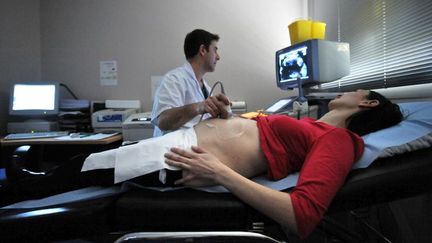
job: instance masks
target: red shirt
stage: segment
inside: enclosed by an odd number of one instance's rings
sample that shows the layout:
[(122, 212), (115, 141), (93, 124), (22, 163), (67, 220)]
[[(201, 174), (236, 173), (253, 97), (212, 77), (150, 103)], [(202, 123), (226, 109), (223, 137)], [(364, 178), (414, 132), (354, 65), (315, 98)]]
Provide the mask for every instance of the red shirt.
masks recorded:
[(296, 186), (290, 193), (298, 230), (300, 236), (305, 237), (311, 233), (323, 216), (333, 198), (344, 182), (354, 162), (358, 160), (364, 151), (364, 143), (361, 137), (344, 128), (337, 128), (310, 118), (305, 118), (298, 120), (282, 115), (265, 116), (256, 118), (260, 136), (260, 145), (268, 162), (268, 177), (275, 180), (283, 178), (295, 171), (299, 171), (299, 178)]

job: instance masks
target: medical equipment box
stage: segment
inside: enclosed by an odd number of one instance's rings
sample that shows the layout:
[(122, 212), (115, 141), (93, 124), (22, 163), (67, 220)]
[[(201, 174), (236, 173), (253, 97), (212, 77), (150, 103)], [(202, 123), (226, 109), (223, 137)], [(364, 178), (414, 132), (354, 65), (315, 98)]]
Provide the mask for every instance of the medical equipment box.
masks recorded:
[(103, 132), (109, 130), (121, 132), (122, 128), (122, 123), (131, 115), (138, 111), (135, 109), (130, 108), (126, 109), (106, 109), (94, 112), (92, 115), (92, 126), (95, 132)]
[(153, 133), (154, 127), (152, 123), (151, 122), (151, 114), (150, 112), (147, 112), (143, 113), (139, 113), (133, 114), (126, 119), (127, 120), (123, 122), (122, 126), (122, 130), (123, 140), (126, 141), (136, 141), (153, 137)]

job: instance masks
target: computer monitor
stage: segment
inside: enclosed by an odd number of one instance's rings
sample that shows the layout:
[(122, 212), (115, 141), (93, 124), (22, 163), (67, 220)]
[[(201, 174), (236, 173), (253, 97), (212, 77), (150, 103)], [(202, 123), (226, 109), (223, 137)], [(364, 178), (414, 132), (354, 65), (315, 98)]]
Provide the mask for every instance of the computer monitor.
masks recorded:
[(9, 115), (32, 119), (44, 119), (55, 116), (59, 113), (59, 84), (54, 82), (28, 82), (24, 83), (16, 83), (12, 85), (11, 89), (9, 107)]
[(8, 133), (33, 132), (37, 132), (54, 131), (59, 129), (57, 120), (57, 116), (59, 112), (59, 84), (55, 82), (20, 82), (12, 85), (10, 93), (9, 112), (9, 117), (7, 127)]
[(315, 85), (320, 83), (333, 81), (349, 74), (350, 72), (350, 59), (349, 44), (347, 43), (327, 41), (325, 40), (313, 39), (290, 46), (277, 51), (275, 55), (276, 77), (277, 86), (284, 90), (296, 88), (299, 78), (301, 85)]

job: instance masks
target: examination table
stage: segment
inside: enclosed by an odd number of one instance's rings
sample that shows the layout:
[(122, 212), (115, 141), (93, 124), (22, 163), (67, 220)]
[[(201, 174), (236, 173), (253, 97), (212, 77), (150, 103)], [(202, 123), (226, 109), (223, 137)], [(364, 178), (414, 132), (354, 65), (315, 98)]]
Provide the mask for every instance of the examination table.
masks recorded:
[[(33, 239), (44, 240), (84, 238), (103, 239), (110, 236), (117, 238), (126, 233), (133, 232), (188, 231), (249, 231), (262, 233), (277, 239), (283, 236), (276, 223), (262, 215), (239, 200), (229, 193), (213, 193), (191, 189), (181, 189), (162, 192), (150, 189), (136, 188), (122, 193), (100, 198), (40, 208), (20, 209), (0, 209), (0, 241), (11, 239)], [(432, 147), (396, 156), (377, 160), (368, 168), (353, 170), (342, 188), (331, 205), (330, 212), (354, 209), (378, 203), (390, 201), (431, 191), (432, 187)]]
[[(182, 232), (217, 231), (221, 232), (238, 231), (257, 232), (271, 237), (278, 240), (287, 240), (287, 235), (276, 223), (258, 212), (227, 192), (217, 193), (185, 188), (166, 191), (159, 191), (147, 188), (130, 187), (126, 190), (119, 190), (114, 193), (91, 199), (34, 208), (0, 209), (0, 241), (23, 239), (44, 240), (76, 239), (83, 238), (98, 241), (111, 241), (131, 232), (162, 232), (173, 231)], [(328, 213), (345, 211), (422, 194), (432, 191), (432, 149), (429, 145), (422, 148), (405, 152), (388, 157), (375, 159), (370, 165), (353, 169), (349, 175), (345, 184), (338, 193), (332, 203)], [(316, 229), (324, 229), (328, 234), (338, 235), (338, 229), (331, 227), (322, 227), (326, 222), (325, 218)], [(16, 155), (18, 159), (32, 159), (25, 156), (28, 151), (22, 149), (17, 151)]]

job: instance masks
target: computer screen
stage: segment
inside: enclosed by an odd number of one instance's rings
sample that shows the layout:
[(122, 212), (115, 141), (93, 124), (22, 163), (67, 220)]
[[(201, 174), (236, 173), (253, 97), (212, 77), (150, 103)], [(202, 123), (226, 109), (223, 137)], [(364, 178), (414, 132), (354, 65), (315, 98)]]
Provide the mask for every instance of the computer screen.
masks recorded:
[(298, 86), (298, 78), (302, 86), (306, 84), (315, 85), (320, 83), (333, 81), (349, 74), (350, 70), (349, 65), (350, 65), (349, 44), (347, 43), (328, 41), (324, 40), (312, 39), (278, 50), (275, 55), (276, 77), (277, 86), (283, 90), (295, 88)]
[(277, 113), (284, 109), (288, 106), (292, 105), (292, 102), (295, 100), (292, 98), (286, 98), (278, 101), (273, 104), (264, 111), (267, 113)]
[(39, 118), (43, 118), (47, 116), (58, 115), (59, 99), (59, 87), (58, 83), (36, 82), (30, 82), (26, 83), (16, 83), (12, 85), (10, 96), (9, 115), (24, 116)]
[(277, 74), (279, 83), (282, 85), (295, 81), (299, 78), (304, 80), (309, 78), (310, 74), (308, 68), (307, 60), (308, 50), (308, 45), (303, 45), (295, 48), (291, 48), (283, 50), (278, 53), (277, 54), (278, 72)]

